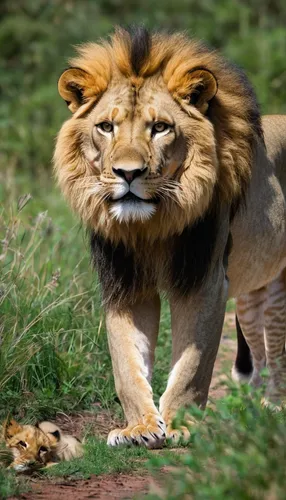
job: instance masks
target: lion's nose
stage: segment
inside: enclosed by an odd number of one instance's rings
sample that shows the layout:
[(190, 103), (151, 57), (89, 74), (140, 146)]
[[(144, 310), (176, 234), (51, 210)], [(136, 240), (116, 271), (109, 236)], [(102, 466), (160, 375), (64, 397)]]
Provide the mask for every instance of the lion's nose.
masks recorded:
[(120, 168), (114, 167), (112, 169), (114, 174), (119, 177), (123, 178), (129, 185), (136, 178), (140, 177), (140, 176), (144, 175), (147, 170), (147, 167), (132, 169), (134, 170), (125, 169), (121, 167)]

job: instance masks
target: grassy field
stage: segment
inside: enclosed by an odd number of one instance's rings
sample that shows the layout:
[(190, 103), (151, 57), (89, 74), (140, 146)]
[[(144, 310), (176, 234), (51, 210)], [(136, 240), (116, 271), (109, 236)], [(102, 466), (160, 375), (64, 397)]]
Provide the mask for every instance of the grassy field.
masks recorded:
[[(9, 170), (1, 174), (0, 253), (1, 280), (0, 285), (1, 327), (0, 382), (0, 420), (4, 419), (9, 413), (23, 422), (32, 422), (53, 417), (58, 413), (69, 414), (87, 409), (96, 412), (107, 409), (120, 419), (122, 414), (115, 391), (96, 276), (90, 272), (88, 244), (83, 230), (73, 216), (47, 173), (39, 172), (34, 178)], [(181, 454), (173, 454), (168, 448), (158, 456), (141, 449), (110, 450), (103, 441), (86, 432), (86, 453), (84, 458), (59, 465), (45, 473), (49, 476), (86, 478), (94, 474), (128, 472), (148, 467), (158, 477), (157, 468), (169, 464), (172, 472), (155, 493), (148, 495), (150, 499), (168, 498), (218, 499), (229, 495), (238, 500), (285, 498), (284, 471), (286, 463), (285, 452), (285, 413), (274, 414), (260, 408), (259, 395), (253, 397), (246, 387), (241, 392), (233, 385), (229, 394), (204, 415), (198, 410), (192, 410), (198, 422), (192, 429), (190, 450)], [(170, 331), (168, 306), (164, 303), (153, 385), (156, 401), (166, 382), (170, 356)], [(6, 498), (30, 487), (27, 481), (0, 468), (0, 498)], [(228, 303), (228, 309), (233, 309), (233, 303)]]

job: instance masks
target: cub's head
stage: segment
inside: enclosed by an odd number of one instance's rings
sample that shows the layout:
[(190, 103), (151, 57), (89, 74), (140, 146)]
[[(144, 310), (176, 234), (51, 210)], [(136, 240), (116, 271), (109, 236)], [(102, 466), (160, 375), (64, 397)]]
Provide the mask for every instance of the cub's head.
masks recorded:
[(60, 437), (58, 432), (46, 434), (38, 427), (30, 425), (21, 425), (12, 419), (6, 421), (3, 426), (3, 436), (7, 447), (12, 451), (14, 459), (10, 466), (19, 472), (25, 472), (38, 467), (42, 467), (51, 461), (53, 453), (56, 449)]
[(71, 67), (64, 72), (59, 81), (59, 93), (67, 103), (73, 115), (63, 126), (58, 136), (55, 154), (55, 167), (60, 186), (74, 209), (89, 226), (111, 240), (126, 240), (132, 234), (146, 234), (150, 240), (178, 233), (205, 213), (212, 202), (215, 187), (222, 203), (231, 204), (241, 196), (250, 176), (254, 135), (260, 134), (260, 122), (256, 102), (247, 80), (238, 70), (229, 65), (217, 54), (180, 34), (151, 36), (142, 28), (132, 34), (119, 28), (109, 43), (83, 45), (78, 49), (79, 55), (71, 61)]

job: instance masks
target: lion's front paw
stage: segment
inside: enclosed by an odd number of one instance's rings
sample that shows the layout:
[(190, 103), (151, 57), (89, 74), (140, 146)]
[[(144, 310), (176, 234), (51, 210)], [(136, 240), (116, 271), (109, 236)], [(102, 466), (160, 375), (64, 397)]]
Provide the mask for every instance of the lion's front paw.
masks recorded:
[(143, 418), (137, 425), (129, 426), (124, 429), (115, 429), (109, 433), (107, 443), (109, 446), (130, 445), (143, 445), (150, 449), (163, 447), (162, 446), (166, 438), (166, 426), (161, 416), (154, 414), (146, 414)]

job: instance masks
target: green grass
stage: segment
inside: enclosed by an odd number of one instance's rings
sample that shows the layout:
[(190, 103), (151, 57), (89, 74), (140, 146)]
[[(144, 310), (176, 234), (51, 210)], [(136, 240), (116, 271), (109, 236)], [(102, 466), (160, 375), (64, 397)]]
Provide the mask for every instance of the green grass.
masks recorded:
[(227, 303), (226, 308), (226, 312), (233, 312), (235, 309), (235, 301), (234, 299), (230, 299)]
[(6, 500), (4, 499), (11, 497), (9, 496), (14, 496), (29, 490), (28, 484), (23, 477), (16, 476), (15, 472), (11, 471), (7, 471), (0, 467), (0, 496), (1, 500)]
[(50, 477), (62, 477), (73, 476), (73, 478), (88, 478), (92, 475), (109, 474), (113, 474), (125, 472), (136, 472), (145, 467), (146, 467), (146, 459), (150, 456), (151, 452), (144, 448), (139, 447), (127, 448), (112, 448), (108, 447), (105, 441), (95, 438), (89, 437), (85, 446), (85, 450), (84, 457), (67, 462), (63, 462), (46, 470), (45, 474)]
[[(260, 392), (252, 392), (246, 385), (239, 389), (230, 383), (228, 396), (216, 402), (214, 406), (203, 412), (197, 408), (191, 408), (189, 411), (196, 423), (192, 425), (190, 442), (175, 452), (169, 446), (158, 454), (143, 448), (109, 448), (103, 440), (89, 436), (86, 441), (84, 457), (59, 464), (49, 469), (42, 471), (41, 475), (49, 478), (58, 477), (72, 477), (76, 479), (87, 479), (92, 475), (127, 473), (140, 473), (147, 468), (153, 474), (159, 485), (155, 493), (149, 493), (147, 500), (167, 500), (191, 498), (195, 500), (219, 500), (230, 497), (235, 500), (284, 500), (285, 496), (286, 434), (285, 432), (286, 412), (275, 413), (260, 406)], [(0, 498), (6, 498), (10, 495), (18, 493), (28, 488), (28, 483), (14, 474), (0, 469)], [(185, 424), (184, 415), (180, 414), (176, 420), (176, 425)], [(162, 471), (162, 466), (169, 466), (168, 470)]]

